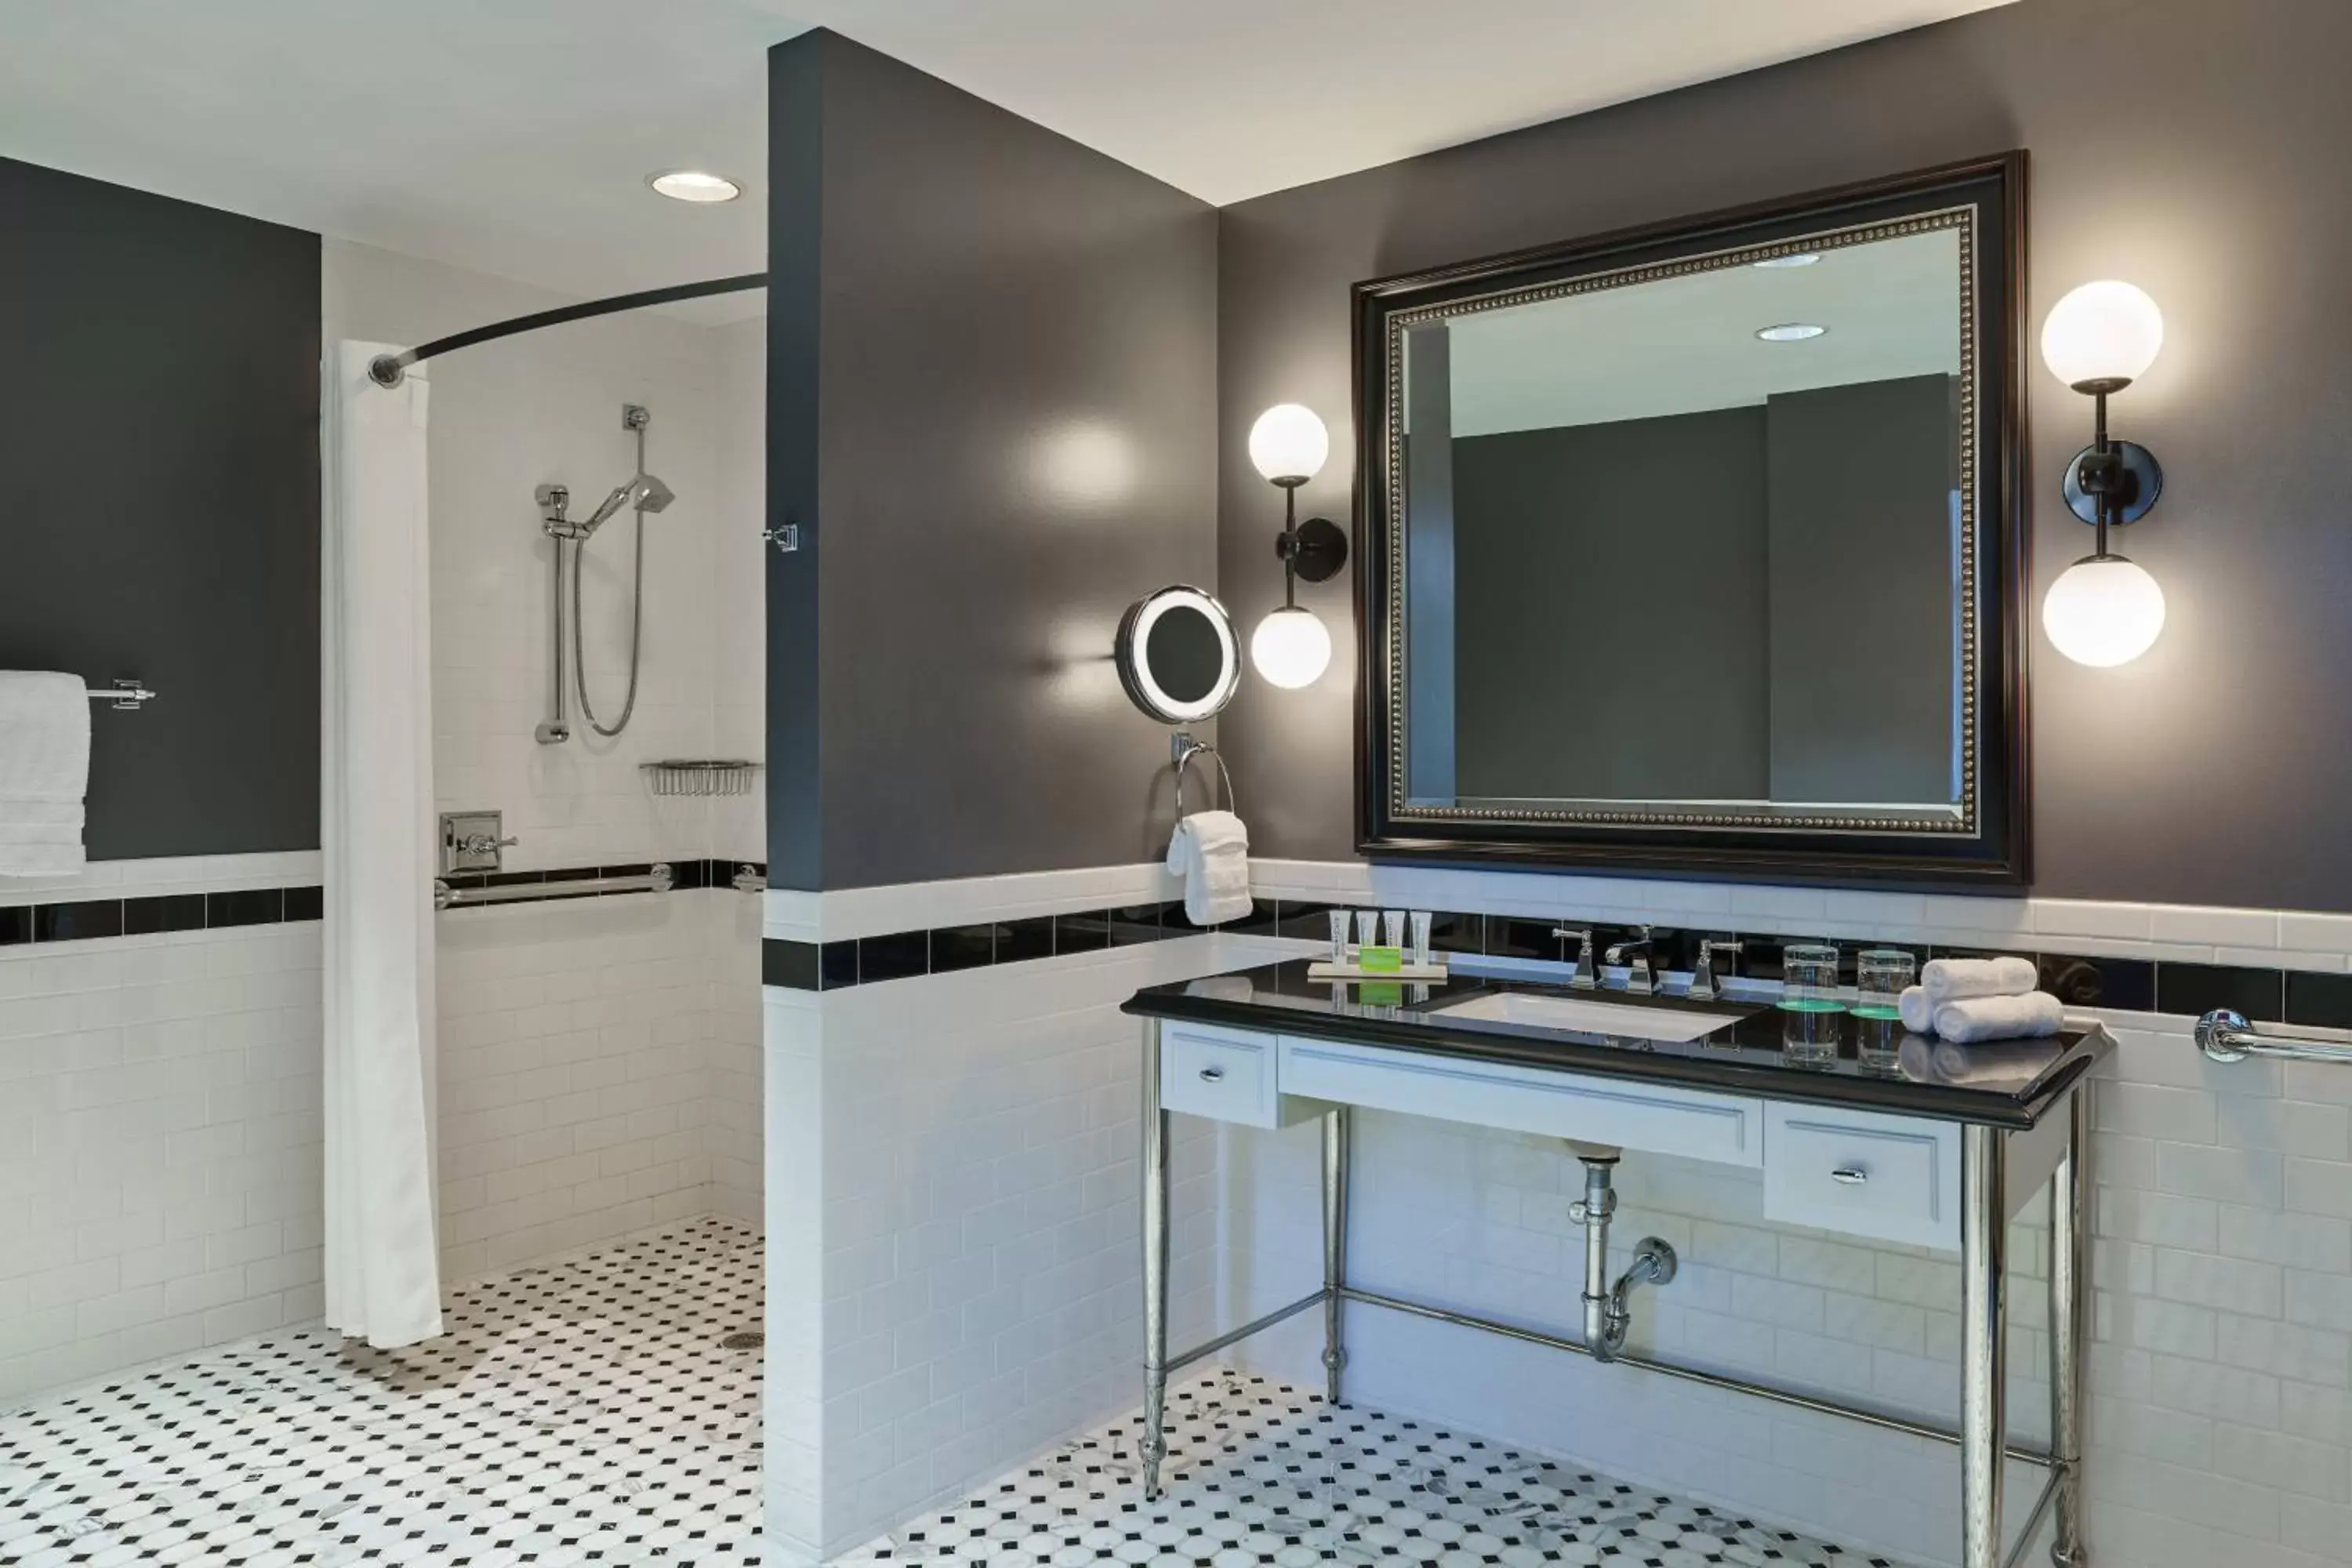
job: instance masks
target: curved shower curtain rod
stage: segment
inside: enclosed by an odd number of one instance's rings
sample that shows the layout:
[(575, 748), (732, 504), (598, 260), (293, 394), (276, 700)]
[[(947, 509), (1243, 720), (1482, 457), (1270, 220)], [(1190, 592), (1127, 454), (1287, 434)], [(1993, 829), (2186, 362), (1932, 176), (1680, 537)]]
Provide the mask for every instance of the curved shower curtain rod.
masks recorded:
[(446, 353), (512, 335), (579, 320), (688, 300), (764, 288), (768, 274), (761, 272), (663, 288), (581, 303), (534, 313), (456, 333), (394, 354), (377, 355), (370, 363), (369, 375), (376, 384), (387, 388), (399, 386), (407, 367)]

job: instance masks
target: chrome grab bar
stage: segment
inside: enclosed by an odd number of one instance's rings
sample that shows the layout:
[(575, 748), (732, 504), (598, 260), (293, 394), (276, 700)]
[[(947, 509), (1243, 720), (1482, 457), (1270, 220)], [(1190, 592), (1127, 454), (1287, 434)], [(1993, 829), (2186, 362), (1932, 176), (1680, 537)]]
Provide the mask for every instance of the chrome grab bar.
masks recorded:
[(439, 879), (434, 883), (434, 899), (436, 910), (463, 906), (555, 900), (593, 895), (670, 891), (674, 876), (668, 863), (658, 863), (646, 875), (535, 882), (505, 883), (488, 886), (454, 888)]
[(2352, 1064), (2352, 1044), (2258, 1034), (2246, 1017), (2231, 1010), (2218, 1009), (2206, 1013), (2196, 1024), (2194, 1035), (2197, 1045), (2207, 1058), (2220, 1063), (2232, 1063), (2252, 1057)]

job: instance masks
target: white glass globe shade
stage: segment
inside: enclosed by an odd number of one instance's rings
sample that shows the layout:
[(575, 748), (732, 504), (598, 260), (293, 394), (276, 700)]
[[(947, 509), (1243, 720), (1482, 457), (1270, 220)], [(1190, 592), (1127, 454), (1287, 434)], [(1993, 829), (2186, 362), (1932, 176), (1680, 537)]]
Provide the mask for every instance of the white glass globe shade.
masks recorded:
[(2155, 643), (2166, 621), (2166, 603), (2159, 584), (2142, 567), (2120, 556), (2091, 557), (2076, 563), (2052, 584), (2042, 608), (2043, 626), (2053, 644), (2072, 661), (2096, 668), (2111, 668), (2133, 661)]
[(1323, 423), (1312, 410), (1297, 404), (1283, 404), (1265, 410), (1254, 424), (1248, 441), (1250, 458), (1263, 476), (1272, 481), (1311, 479), (1320, 470), (1328, 455), (1328, 435)]
[(1319, 679), (1329, 665), (1332, 648), (1329, 634), (1318, 618), (1306, 609), (1293, 606), (1273, 610), (1256, 627), (1251, 641), (1251, 659), (1260, 675), (1276, 687), (1294, 689), (1307, 687)]
[(2072, 386), (2100, 379), (2137, 380), (2156, 360), (2165, 340), (2162, 312), (2149, 296), (2131, 284), (2110, 279), (2084, 284), (2064, 296), (2049, 313), (2041, 336), (2044, 361), (2057, 378)]

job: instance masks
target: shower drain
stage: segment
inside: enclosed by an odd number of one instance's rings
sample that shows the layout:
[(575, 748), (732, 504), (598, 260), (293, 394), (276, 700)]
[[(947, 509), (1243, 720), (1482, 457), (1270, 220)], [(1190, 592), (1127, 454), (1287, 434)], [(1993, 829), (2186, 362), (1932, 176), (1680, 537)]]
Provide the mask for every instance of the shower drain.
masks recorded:
[(762, 1349), (764, 1344), (764, 1333), (760, 1331), (740, 1331), (727, 1335), (719, 1342), (721, 1349), (730, 1351), (747, 1351)]

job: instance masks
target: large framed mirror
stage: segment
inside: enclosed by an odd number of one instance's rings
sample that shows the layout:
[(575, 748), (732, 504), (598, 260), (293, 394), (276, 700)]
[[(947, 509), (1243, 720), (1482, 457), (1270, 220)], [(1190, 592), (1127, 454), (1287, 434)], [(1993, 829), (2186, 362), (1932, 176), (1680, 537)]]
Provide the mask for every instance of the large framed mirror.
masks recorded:
[(1549, 861), (1693, 875), (1870, 881), (2019, 883), (2028, 877), (2021, 449), (2025, 156), (2020, 153), (1677, 223), (1357, 286), (1360, 689), (1357, 763), (1360, 848), (1373, 856)]

